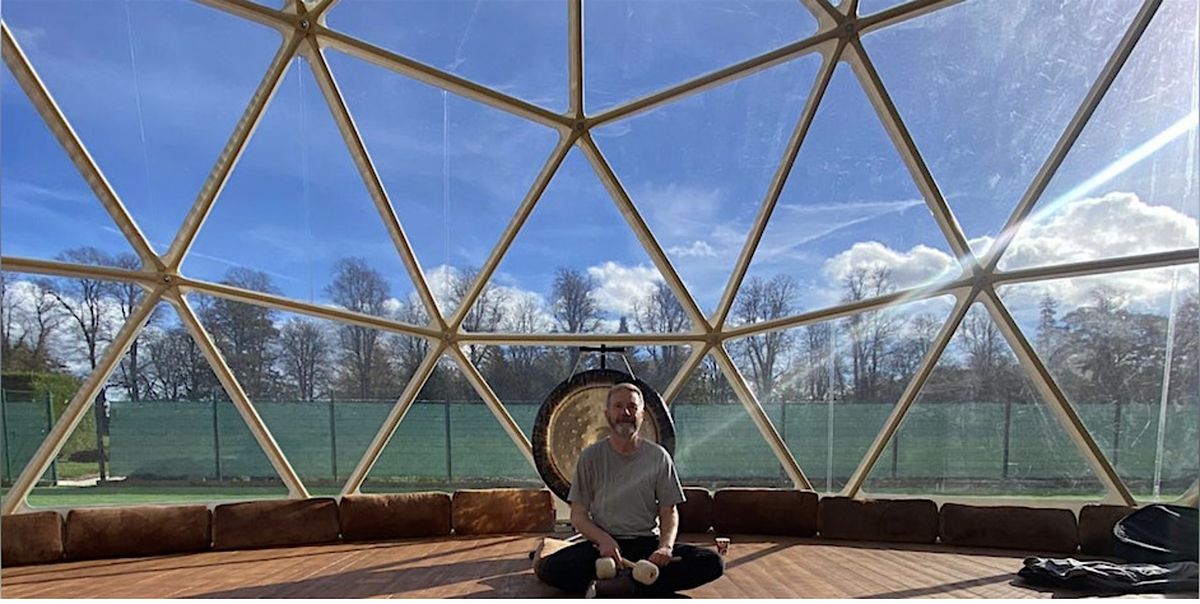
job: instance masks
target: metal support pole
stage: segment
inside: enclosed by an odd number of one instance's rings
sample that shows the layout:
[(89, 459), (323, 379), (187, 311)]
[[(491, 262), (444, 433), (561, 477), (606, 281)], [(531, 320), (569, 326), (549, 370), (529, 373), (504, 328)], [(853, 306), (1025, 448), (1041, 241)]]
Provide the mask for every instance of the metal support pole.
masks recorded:
[[(53, 400), (53, 394), (48, 392), (46, 395), (46, 407), (47, 429), (47, 435), (52, 430), (54, 423)], [(57, 486), (57, 463), (56, 459), (52, 459), (49, 468), (51, 476), (51, 486)]]
[(453, 479), (452, 462), (451, 414), (450, 413), (449, 399), (444, 399), (443, 404), (444, 418), (445, 440), (446, 475), (448, 484), (452, 483)]
[(223, 477), (221, 460), (218, 401), (215, 395), (211, 397), (212, 420), (214, 451), (214, 466), (216, 478), (218, 482), (223, 482)]
[(12, 474), (10, 454), (10, 437), (8, 432), (7, 401), (6, 390), (0, 388), (0, 434), (4, 439), (3, 456), (4, 454), (4, 482), (12, 481)]
[(329, 414), (330, 439), (331, 449), (331, 466), (333, 479), (335, 483), (338, 478), (337, 449), (337, 438), (336, 425), (335, 404), (334, 397), (331, 395), (328, 406)]

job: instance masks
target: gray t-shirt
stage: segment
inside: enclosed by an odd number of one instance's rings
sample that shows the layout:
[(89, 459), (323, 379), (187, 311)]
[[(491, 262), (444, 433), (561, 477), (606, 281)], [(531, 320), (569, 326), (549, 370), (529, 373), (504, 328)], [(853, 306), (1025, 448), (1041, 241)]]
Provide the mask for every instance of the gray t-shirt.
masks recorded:
[(643, 439), (635, 452), (629, 455), (621, 455), (604, 439), (590, 446), (581, 453), (568, 497), (569, 502), (585, 504), (594, 522), (613, 537), (655, 536), (659, 534), (658, 511), (661, 506), (675, 505), (686, 501), (670, 455), (658, 444)]

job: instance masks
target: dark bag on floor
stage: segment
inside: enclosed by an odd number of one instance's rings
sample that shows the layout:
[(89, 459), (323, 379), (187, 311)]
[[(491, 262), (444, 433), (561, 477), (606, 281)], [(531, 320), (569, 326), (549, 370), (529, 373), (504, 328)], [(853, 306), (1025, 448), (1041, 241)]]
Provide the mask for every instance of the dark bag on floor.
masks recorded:
[(1158, 564), (1179, 561), (1197, 561), (1198, 543), (1200, 536), (1197, 508), (1172, 505), (1149, 505), (1134, 512), (1117, 522), (1113, 530), (1116, 541), (1116, 552), (1118, 557), (1130, 562), (1142, 562)]
[(1031, 584), (1094, 594), (1169, 593), (1196, 593), (1198, 586), (1198, 568), (1196, 562), (1174, 562), (1162, 564), (1132, 563), (1125, 564), (1099, 561), (1080, 561), (1073, 558), (1058, 559), (1032, 557), (1024, 559), (1024, 566), (1017, 574)]

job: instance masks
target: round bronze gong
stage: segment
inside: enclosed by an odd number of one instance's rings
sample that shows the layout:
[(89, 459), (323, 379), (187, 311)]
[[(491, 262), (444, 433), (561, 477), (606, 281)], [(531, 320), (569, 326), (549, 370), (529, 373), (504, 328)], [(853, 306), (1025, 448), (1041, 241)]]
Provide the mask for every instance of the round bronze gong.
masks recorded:
[(608, 391), (615, 383), (630, 382), (641, 389), (645, 405), (644, 421), (639, 433), (642, 437), (657, 443), (673, 456), (675, 439), (673, 422), (658, 393), (649, 385), (625, 372), (609, 369), (597, 369), (578, 373), (558, 385), (547, 397), (540, 406), (532, 432), (532, 446), (536, 466), (544, 482), (560, 499), (567, 499), (579, 456), (586, 447), (609, 436), (612, 432), (605, 417), (605, 404)]

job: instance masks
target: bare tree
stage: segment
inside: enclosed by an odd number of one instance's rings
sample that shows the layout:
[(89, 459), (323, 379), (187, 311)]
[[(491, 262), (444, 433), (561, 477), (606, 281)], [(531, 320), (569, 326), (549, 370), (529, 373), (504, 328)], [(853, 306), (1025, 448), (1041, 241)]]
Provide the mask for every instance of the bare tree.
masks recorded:
[[(646, 297), (634, 304), (634, 324), (640, 331), (650, 333), (674, 333), (686, 330), (691, 324), (690, 320), (675, 294), (665, 282), (658, 281)], [(650, 346), (643, 349), (644, 353), (649, 359), (649, 373), (648, 380), (651, 384), (665, 382), (678, 371), (687, 356), (682, 346)]]
[[(97, 279), (79, 277), (58, 280), (50, 293), (66, 313), (82, 341), (83, 351), (89, 370), (94, 371), (97, 366), (103, 343), (110, 339), (112, 330), (110, 309), (113, 292), (113, 283)], [(96, 422), (99, 479), (102, 483), (107, 480), (105, 452), (103, 446), (103, 436), (107, 431), (107, 402), (105, 389), (101, 388), (94, 403)], [(80, 264), (101, 265), (113, 265), (113, 260), (109, 255), (93, 247), (82, 247), (68, 250), (57, 256), (59, 260)]]
[[(786, 317), (793, 313), (797, 296), (797, 285), (789, 275), (778, 275), (768, 281), (756, 276), (746, 281), (737, 298), (734, 308), (734, 317), (738, 322), (746, 324)], [(781, 362), (793, 347), (795, 335), (787, 330), (779, 330), (749, 337), (735, 343), (734, 351), (750, 366), (750, 376), (760, 400), (765, 401), (770, 400), (774, 393), (776, 380), (781, 370)]]
[(997, 327), (984, 307), (976, 305), (969, 310), (962, 323), (960, 334), (960, 342), (966, 354), (966, 365), (969, 371), (968, 378), (973, 399), (992, 401), (999, 399), (997, 390), (1001, 370), (1008, 360), (1005, 354), (1008, 350)]
[(280, 360), (289, 390), (294, 391), (299, 400), (314, 401), (324, 388), (328, 375), (327, 359), (330, 347), (326, 336), (320, 325), (314, 321), (298, 318), (291, 318), (285, 323), (280, 331)]
[[(595, 294), (598, 284), (594, 278), (576, 269), (561, 267), (557, 270), (552, 289), (551, 298), (554, 316), (557, 322), (559, 330), (569, 333), (580, 333), (593, 332), (599, 327), (603, 314), (595, 300)], [(576, 347), (571, 350), (568, 363), (572, 368), (579, 362), (580, 350)]]
[[(124, 389), (129, 400), (136, 402), (142, 399), (143, 394), (149, 389), (149, 379), (144, 373), (141, 352), (146, 338), (144, 330), (132, 342), (126, 355), (122, 360), (118, 368), (117, 383)], [(144, 290), (139, 284), (130, 282), (113, 283), (113, 294), (117, 303), (117, 308), (122, 322), (127, 322), (144, 296)], [(113, 257), (113, 266), (137, 272), (141, 267), (141, 260), (131, 253), (125, 252)], [(157, 307), (146, 323), (153, 324), (159, 321), (162, 315)]]
[[(461, 326), (464, 331), (477, 333), (497, 331), (504, 322), (504, 311), (507, 304), (507, 293), (488, 282), (484, 285), (475, 301), (465, 315)], [(480, 270), (476, 267), (469, 267), (455, 274), (451, 286), (451, 295), (455, 307), (463, 303), (470, 287), (477, 278)], [(469, 358), (478, 368), (483, 362), (486, 355), (496, 347), (471, 344), (465, 347)]]
[(561, 331), (569, 333), (584, 333), (596, 331), (604, 315), (595, 302), (595, 294), (598, 284), (594, 278), (576, 269), (560, 267), (557, 271), (552, 290), (553, 313)]
[[(252, 398), (274, 397), (277, 383), (274, 367), (275, 349), (278, 333), (274, 323), (276, 312), (272, 309), (216, 297), (202, 297), (200, 315), (242, 388)], [(263, 272), (236, 266), (227, 272), (222, 283), (250, 290), (268, 293), (279, 293), (270, 277)]]
[(823, 400), (832, 394), (834, 358), (835, 351), (832, 344), (833, 328), (832, 322), (827, 321), (806, 326), (805, 333), (804, 351), (807, 367), (807, 395), (810, 400)]
[[(855, 398), (861, 401), (878, 400), (888, 346), (897, 326), (893, 313), (887, 310), (877, 310), (855, 314), (848, 318), (846, 327), (850, 341), (851, 368)], [(857, 267), (843, 278), (843, 302), (851, 302), (881, 296), (892, 289), (890, 267)]]
[[(45, 278), (19, 282), (10, 285), (8, 276), (0, 272), (0, 356), (6, 370), (46, 371), (56, 368), (59, 363), (52, 358), (50, 347), (56, 331), (60, 328), (65, 317), (59, 310), (58, 303), (52, 294), (53, 284)], [(17, 288), (21, 289), (21, 295), (16, 292)]]
[(194, 400), (223, 395), (224, 392), (195, 341), (184, 327), (177, 325), (161, 332), (146, 342), (149, 365), (150, 395), (165, 400)]
[[(379, 388), (387, 378), (387, 364), (380, 332), (374, 329), (355, 325), (343, 325), (338, 329), (339, 343), (343, 352), (342, 376), (345, 388), (362, 401), (379, 396)], [(336, 304), (352, 311), (383, 317), (390, 288), (384, 276), (360, 258), (341, 258), (334, 264), (334, 279), (325, 290)]]

